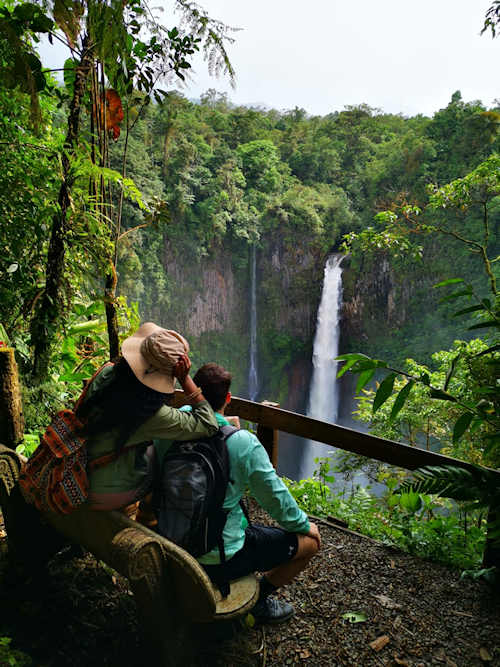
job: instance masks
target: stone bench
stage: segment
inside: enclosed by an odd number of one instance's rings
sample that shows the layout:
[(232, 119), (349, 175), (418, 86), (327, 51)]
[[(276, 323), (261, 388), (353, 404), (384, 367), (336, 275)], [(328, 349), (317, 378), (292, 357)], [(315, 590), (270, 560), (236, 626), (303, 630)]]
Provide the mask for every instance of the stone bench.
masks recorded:
[[(189, 651), (195, 643), (188, 638), (193, 624), (233, 619), (246, 613), (254, 604), (258, 595), (258, 585), (254, 575), (232, 582), (230, 595), (224, 599), (210, 581), (203, 569), (191, 555), (171, 542), (119, 512), (94, 512), (83, 506), (69, 515), (41, 514), (23, 501), (17, 484), (21, 463), (20, 457), (12, 450), (0, 445), (0, 500), (9, 542), (10, 558), (19, 561), (50, 556), (50, 550), (55, 551), (59, 545), (53, 543), (53, 538), (46, 539), (51, 527), (55, 529), (55, 534), (74, 544), (80, 545), (128, 579), (137, 604), (139, 625), (144, 643), (144, 650), (151, 664), (169, 666), (189, 663)], [(38, 553), (34, 553), (35, 545), (40, 546)]]

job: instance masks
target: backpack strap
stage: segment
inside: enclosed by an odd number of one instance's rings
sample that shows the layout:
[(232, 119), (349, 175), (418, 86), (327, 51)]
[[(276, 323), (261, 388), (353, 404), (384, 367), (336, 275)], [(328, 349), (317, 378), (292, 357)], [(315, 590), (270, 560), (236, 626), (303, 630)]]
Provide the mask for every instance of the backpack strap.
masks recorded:
[(231, 435), (240, 430), (239, 428), (229, 424), (225, 425), (223, 425), (219, 427), (222, 434), (224, 438), (224, 441), (228, 441), (227, 440)]
[[(220, 429), (223, 435), (225, 441), (234, 433), (241, 429), (231, 425), (224, 425), (220, 427)], [(247, 521), (249, 526), (252, 524), (246, 504), (242, 498), (239, 502), (240, 506)], [(223, 554), (221, 551), (221, 562), (225, 562), (225, 555), (223, 558)]]

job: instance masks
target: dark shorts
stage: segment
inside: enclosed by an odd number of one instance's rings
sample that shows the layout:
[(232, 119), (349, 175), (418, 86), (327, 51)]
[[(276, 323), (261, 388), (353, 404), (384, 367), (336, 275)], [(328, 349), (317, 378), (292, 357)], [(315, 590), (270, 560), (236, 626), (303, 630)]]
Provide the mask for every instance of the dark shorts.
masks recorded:
[(288, 532), (280, 528), (252, 524), (245, 530), (245, 541), (243, 547), (230, 559), (225, 563), (218, 565), (202, 565), (213, 582), (222, 581), (229, 581), (239, 578), (256, 571), (264, 572), (272, 569), (292, 559), (298, 551), (298, 536), (294, 533)]

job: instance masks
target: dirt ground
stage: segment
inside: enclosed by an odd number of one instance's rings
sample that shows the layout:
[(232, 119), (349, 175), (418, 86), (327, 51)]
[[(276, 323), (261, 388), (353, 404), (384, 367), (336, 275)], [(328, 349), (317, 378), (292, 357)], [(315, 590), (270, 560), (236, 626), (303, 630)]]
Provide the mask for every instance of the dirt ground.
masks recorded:
[[(248, 628), (241, 624), (197, 629), (200, 666), (274, 666), (307, 664), (317, 666), (349, 665), (354, 667), (382, 665), (464, 667), (500, 664), (500, 594), (481, 581), (460, 580), (460, 572), (432, 562), (422, 560), (329, 525), (321, 525), (323, 548), (304, 573), (279, 594), (295, 605), (296, 615), (285, 625)], [(142, 667), (134, 602), (125, 580), (89, 555), (71, 558), (63, 552), (49, 564), (47, 576), (26, 581), (12, 580), (6, 567), (7, 540), (0, 520), (0, 638), (7, 635), (13, 638), (13, 647), (28, 654), (36, 667)]]

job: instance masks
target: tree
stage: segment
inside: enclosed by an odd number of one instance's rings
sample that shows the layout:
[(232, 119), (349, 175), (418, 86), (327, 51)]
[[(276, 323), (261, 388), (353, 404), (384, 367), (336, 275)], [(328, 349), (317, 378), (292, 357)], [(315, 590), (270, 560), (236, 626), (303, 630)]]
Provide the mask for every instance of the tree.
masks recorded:
[[(223, 43), (229, 39), (228, 29), (222, 23), (211, 20), (199, 6), (186, 0), (178, 0), (178, 6), (184, 14), (188, 27), (185, 32), (175, 27), (170, 30), (163, 28), (140, 0), (133, 0), (125, 5), (117, 0), (95, 0), (62, 2), (55, 0), (47, 16), (38, 5), (27, 3), (12, 8), (2, 7), (0, 19), (0, 30), (13, 38), (14, 56), (8, 72), (18, 84), (31, 90), (33, 117), (38, 118), (36, 87), (43, 88), (45, 83), (41, 65), (32, 48), (32, 38), (42, 32), (66, 44), (72, 55), (65, 65), (65, 80), (69, 84), (70, 95), (65, 139), (61, 155), (61, 183), (59, 188), (57, 209), (52, 218), (47, 257), (45, 286), (32, 322), (31, 333), (34, 350), (33, 376), (37, 380), (43, 379), (47, 373), (52, 343), (63, 311), (62, 295), (66, 250), (74, 220), (72, 213), (72, 191), (77, 175), (74, 165), (80, 152), (81, 115), (90, 93), (90, 114), (92, 139), (97, 135), (100, 155), (96, 155), (95, 141), (90, 159), (102, 169), (98, 178), (99, 188), (91, 185), (90, 192), (94, 199), (96, 211), (102, 216), (104, 206), (106, 151), (109, 130), (117, 137), (119, 133), (118, 121), (111, 118), (112, 110), (109, 98), (110, 87), (119, 94), (132, 94), (135, 87), (149, 99), (154, 95), (158, 102), (162, 97), (155, 86), (161, 79), (173, 75), (184, 79), (191, 55), (202, 46), (212, 68), (224, 68), (232, 76), (233, 72)], [(112, 302), (115, 288), (113, 267), (108, 282), (107, 302)], [(116, 245), (119, 235), (119, 222), (114, 231), (109, 232), (110, 240)]]

